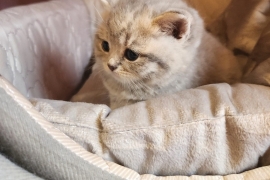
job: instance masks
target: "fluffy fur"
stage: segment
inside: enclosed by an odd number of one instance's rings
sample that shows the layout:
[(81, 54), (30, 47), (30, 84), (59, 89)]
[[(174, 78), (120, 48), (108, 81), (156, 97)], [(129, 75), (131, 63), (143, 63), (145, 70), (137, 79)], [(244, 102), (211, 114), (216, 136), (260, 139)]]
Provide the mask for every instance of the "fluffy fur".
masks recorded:
[[(195, 10), (189, 7), (183, 2), (179, 0), (168, 0), (164, 1), (154, 0), (119, 0), (118, 2), (111, 4), (109, 9), (103, 14), (101, 22), (97, 30), (95, 41), (95, 56), (98, 68), (102, 76), (104, 85), (109, 90), (111, 105), (112, 109), (136, 102), (190, 88), (212, 83), (217, 83), (222, 82), (233, 83), (239, 80), (241, 76), (241, 66), (231, 52), (224, 47), (215, 39), (210, 34), (205, 31), (203, 21)], [(140, 56), (134, 61), (130, 61), (126, 58), (125, 53), (128, 48)], [(109, 47), (109, 51), (105, 51), (102, 45), (104, 41), (108, 43)]]

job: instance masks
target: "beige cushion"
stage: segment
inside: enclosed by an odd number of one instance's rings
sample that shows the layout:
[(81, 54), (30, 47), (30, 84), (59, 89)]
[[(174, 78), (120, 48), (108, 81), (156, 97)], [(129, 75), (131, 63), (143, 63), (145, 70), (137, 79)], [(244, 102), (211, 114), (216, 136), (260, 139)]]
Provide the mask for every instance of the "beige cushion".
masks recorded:
[(224, 175), (238, 173), (251, 169), (256, 168), (259, 160), (270, 146), (270, 88), (256, 85), (238, 84), (231, 86), (227, 84), (217, 84), (200, 87), (196, 89), (183, 91), (176, 94), (139, 103), (111, 111), (109, 115), (106, 106), (78, 103), (73, 103), (43, 100), (34, 100), (33, 103), (40, 112), (59, 129), (91, 151), (108, 160), (119, 163), (136, 171), (141, 174), (152, 174), (165, 176), (172, 175), (190, 175), (194, 174), (203, 175)]

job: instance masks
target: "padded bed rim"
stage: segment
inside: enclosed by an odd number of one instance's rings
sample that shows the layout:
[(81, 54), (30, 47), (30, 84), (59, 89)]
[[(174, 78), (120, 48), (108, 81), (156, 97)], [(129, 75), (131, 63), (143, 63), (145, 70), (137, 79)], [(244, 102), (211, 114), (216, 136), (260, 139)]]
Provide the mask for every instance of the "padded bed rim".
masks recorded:
[(146, 180), (150, 179), (153, 180), (157, 179), (168, 180), (176, 179), (195, 180), (208, 180), (212, 179), (221, 180), (221, 179), (228, 180), (236, 180), (243, 179), (247, 180), (260, 179), (270, 179), (270, 166), (263, 167), (255, 169), (239, 174), (235, 174), (224, 176), (196, 176), (198, 175), (188, 177), (186, 176), (179, 176), (157, 177), (153, 175), (140, 175), (136, 172), (130, 169), (123, 167), (112, 162), (108, 162), (104, 160), (100, 157), (87, 151), (63, 133), (57, 129), (43, 117), (39, 112), (35, 110), (30, 102), (22, 95), (7, 81), (2, 77), (0, 77), (0, 88), (4, 90), (8, 96), (14, 100), (19, 106), (31, 116), (34, 121), (33, 123), (37, 123), (41, 128), (55, 140), (69, 150), (72, 155), (79, 157), (82, 161), (86, 161), (90, 164), (96, 166), (101, 172), (106, 174), (110, 177), (116, 177), (113, 179), (125, 179), (140, 180), (138, 179)]

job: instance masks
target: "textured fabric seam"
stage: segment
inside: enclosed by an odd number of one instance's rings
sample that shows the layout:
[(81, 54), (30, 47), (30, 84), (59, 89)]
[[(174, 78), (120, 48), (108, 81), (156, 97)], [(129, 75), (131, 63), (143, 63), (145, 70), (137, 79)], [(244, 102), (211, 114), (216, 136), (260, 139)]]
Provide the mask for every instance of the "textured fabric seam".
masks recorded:
[[(268, 113), (260, 114), (255, 114), (237, 115), (229, 115), (213, 118), (215, 119), (205, 119), (192, 122), (185, 123), (179, 124), (166, 125), (164, 126), (160, 125), (144, 127), (140, 127), (127, 130), (117, 130), (109, 129), (114, 132), (107, 132), (108, 130), (104, 131), (107, 133), (119, 133), (123, 132), (139, 130), (156, 129), (170, 128), (174, 126), (175, 127), (179, 127), (188, 125), (193, 124), (200, 122), (204, 122), (209, 121), (218, 120), (228, 117), (228, 118), (235, 117), (252, 116), (263, 116), (270, 115), (269, 111)], [(122, 126), (123, 128), (126, 127), (135, 127), (131, 125), (127, 125), (129, 126)], [(111, 122), (106, 122), (110, 127)], [(117, 124), (113, 123), (118, 127), (121, 125)], [(110, 128), (105, 128), (108, 129)]]

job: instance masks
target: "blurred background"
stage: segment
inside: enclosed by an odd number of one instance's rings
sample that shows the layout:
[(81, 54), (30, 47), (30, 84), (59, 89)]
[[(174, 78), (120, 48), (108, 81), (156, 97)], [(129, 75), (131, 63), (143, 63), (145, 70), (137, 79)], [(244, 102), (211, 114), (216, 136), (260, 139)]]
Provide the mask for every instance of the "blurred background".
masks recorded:
[(47, 1), (49, 0), (0, 0), (0, 10), (10, 7), (22, 5), (25, 5), (38, 2)]

